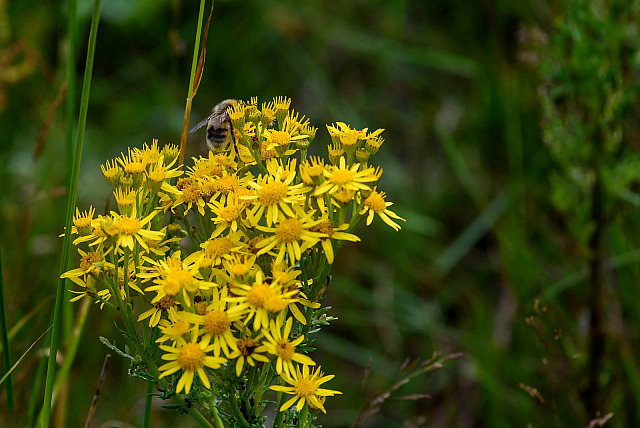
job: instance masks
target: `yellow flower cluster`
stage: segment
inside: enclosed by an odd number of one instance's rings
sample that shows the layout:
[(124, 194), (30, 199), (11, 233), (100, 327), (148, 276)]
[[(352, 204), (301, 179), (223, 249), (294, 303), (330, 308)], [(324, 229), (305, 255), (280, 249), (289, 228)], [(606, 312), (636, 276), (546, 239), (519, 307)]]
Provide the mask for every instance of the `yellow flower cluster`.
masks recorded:
[(369, 166), (369, 159), (382, 144), (381, 131), (356, 130), (341, 122), (327, 127), (333, 143), (329, 144), (329, 163), (318, 157), (307, 158), (307, 150), (317, 131), (306, 118), (291, 110), (289, 98), (279, 97), (258, 107), (257, 99), (239, 103), (228, 110), (235, 146), (226, 152), (195, 158), (191, 167), (174, 166), (179, 151), (172, 145), (159, 150), (156, 141), (101, 166), (105, 178), (113, 188), (118, 211), (95, 217), (95, 209), (76, 213), (72, 233), (79, 235), (74, 241), (82, 258), (79, 267), (63, 274), (80, 287), (78, 298), (91, 297), (102, 305), (116, 306), (135, 328), (157, 331), (144, 346), (158, 346), (163, 352), (160, 378), (175, 379), (176, 392), (190, 394), (196, 375), (202, 387), (211, 388), (212, 371), (229, 366), (238, 378), (259, 367), (275, 371), (290, 387), (274, 385), (272, 389), (296, 396), (281, 405), (281, 411), (297, 402), (298, 412), (304, 405), (324, 411), (324, 397), (340, 393), (319, 386), (333, 377), (308, 368), (317, 364), (305, 353), (311, 324), (317, 325), (322, 300), (334, 255), (344, 241), (360, 241), (352, 231), (362, 219), (369, 225), (376, 214), (397, 231), (401, 218), (388, 209), (384, 193), (375, 189), (383, 170)]

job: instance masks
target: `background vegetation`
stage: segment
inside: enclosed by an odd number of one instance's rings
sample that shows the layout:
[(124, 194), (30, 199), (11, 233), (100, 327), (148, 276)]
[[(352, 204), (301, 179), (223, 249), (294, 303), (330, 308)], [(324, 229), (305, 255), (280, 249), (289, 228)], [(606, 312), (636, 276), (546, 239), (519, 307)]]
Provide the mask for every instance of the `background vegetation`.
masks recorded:
[[(311, 150), (324, 150), (324, 124), (342, 120), (356, 127), (385, 128), (385, 142), (377, 158), (385, 170), (382, 184), (397, 213), (408, 220), (399, 234), (380, 223), (363, 235), (363, 245), (345, 245), (336, 261), (329, 293), (333, 316), (338, 318), (318, 336), (319, 349), (313, 357), (336, 376), (329, 387), (345, 393), (328, 401), (328, 415), (320, 419), (326, 427), (351, 426), (375, 395), (389, 391), (404, 375), (402, 362), (461, 352), (462, 356), (396, 389), (360, 426), (585, 426), (595, 418), (609, 419), (610, 427), (640, 425), (639, 262), (638, 126), (637, 78), (639, 73), (637, 2), (595, 1), (366, 1), (330, 2), (315, 0), (217, 1), (207, 44), (206, 71), (193, 106), (192, 123), (207, 115), (213, 105), (224, 98), (291, 96), (294, 108), (310, 117), (320, 130)], [(50, 325), (64, 220), (66, 156), (62, 92), (68, 48), (66, 2), (0, 0), (0, 242), (9, 326), (25, 321), (12, 339), (12, 362)], [(107, 207), (108, 186), (99, 172), (99, 165), (127, 148), (158, 138), (161, 144), (179, 142), (198, 10), (197, 1), (111, 0), (102, 5), (77, 206)], [(115, 337), (112, 314), (93, 308), (56, 418), (58, 426), (80, 426), (88, 411), (106, 351), (98, 336)], [(137, 426), (142, 420), (145, 384), (126, 375), (127, 363), (114, 355), (108, 367), (93, 426)], [(41, 404), (46, 344), (43, 340), (14, 373), (16, 412), (10, 414), (4, 389), (0, 398), (0, 426), (27, 426)], [(81, 0), (77, 71), (83, 73), (92, 3)], [(189, 425), (189, 419), (156, 407), (152, 426)], [(189, 140), (193, 154), (204, 148), (203, 134)]]

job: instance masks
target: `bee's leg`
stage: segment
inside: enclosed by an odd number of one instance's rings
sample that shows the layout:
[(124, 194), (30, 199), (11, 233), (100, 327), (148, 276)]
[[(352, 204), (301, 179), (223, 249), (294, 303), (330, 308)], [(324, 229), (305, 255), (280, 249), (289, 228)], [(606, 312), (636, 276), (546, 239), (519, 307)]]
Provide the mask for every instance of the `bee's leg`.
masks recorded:
[(239, 151), (238, 150), (236, 145), (235, 132), (233, 125), (230, 122), (230, 130), (232, 141), (233, 149), (235, 154), (238, 161), (240, 161)]

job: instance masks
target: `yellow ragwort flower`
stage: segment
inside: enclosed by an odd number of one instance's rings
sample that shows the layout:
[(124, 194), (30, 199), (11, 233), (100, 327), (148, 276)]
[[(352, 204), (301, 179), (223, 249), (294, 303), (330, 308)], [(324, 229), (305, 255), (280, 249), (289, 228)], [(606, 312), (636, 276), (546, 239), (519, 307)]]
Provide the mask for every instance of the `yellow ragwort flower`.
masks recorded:
[(133, 207), (131, 216), (125, 215), (121, 216), (113, 212), (111, 214), (117, 222), (119, 232), (116, 244), (116, 248), (123, 247), (128, 248), (133, 252), (136, 242), (148, 252), (149, 248), (144, 239), (158, 241), (162, 240), (164, 236), (164, 232), (143, 229), (159, 211), (154, 211), (143, 219), (136, 218), (136, 209)]
[(230, 352), (237, 349), (237, 339), (232, 335), (231, 326), (233, 322), (237, 321), (242, 317), (241, 313), (228, 310), (227, 293), (227, 287), (224, 288), (212, 290), (212, 302), (206, 307), (206, 311), (203, 315), (191, 313), (187, 315), (187, 319), (191, 322), (202, 327), (204, 331), (204, 335), (202, 341), (207, 345), (212, 342), (214, 356), (218, 357), (223, 352), (229, 358)]
[(375, 169), (369, 168), (359, 171), (360, 167), (360, 163), (354, 163), (351, 167), (347, 167), (346, 162), (344, 157), (340, 157), (338, 166), (329, 166), (325, 168), (324, 173), (326, 180), (319, 186), (315, 190), (314, 195), (320, 195), (326, 192), (332, 194), (340, 190), (354, 191), (361, 190), (370, 190), (370, 188), (366, 183), (377, 181), (379, 178), (375, 173)]
[(264, 336), (261, 332), (254, 336), (253, 336), (246, 326), (242, 326), (239, 330), (244, 331), (244, 336), (237, 341), (237, 348), (228, 356), (229, 360), (236, 359), (236, 375), (240, 377), (246, 361), (250, 366), (255, 367), (255, 362), (259, 361), (264, 363), (269, 361), (268, 357), (260, 354), (266, 350), (261, 345), (260, 339)]
[(168, 296), (166, 296), (161, 299), (152, 305), (152, 308), (144, 312), (139, 316), (137, 320), (138, 322), (143, 320), (149, 318), (149, 327), (153, 327), (157, 326), (160, 321), (162, 315), (168, 312), (171, 308), (175, 308), (177, 304), (175, 300)]
[(176, 393), (180, 393), (183, 389), (187, 395), (191, 389), (195, 374), (196, 372), (200, 380), (205, 388), (210, 389), (211, 385), (206, 373), (203, 367), (208, 367), (213, 369), (217, 369), (228, 360), (224, 358), (206, 355), (214, 348), (205, 341), (198, 341), (198, 333), (197, 329), (192, 332), (192, 341), (187, 343), (173, 347), (162, 345), (159, 347), (166, 352), (161, 358), (169, 362), (158, 368), (162, 373), (159, 378), (165, 377), (181, 370), (182, 373), (176, 387)]
[(308, 248), (313, 246), (322, 238), (328, 236), (323, 233), (312, 231), (312, 228), (321, 222), (321, 219), (317, 220), (312, 219), (313, 211), (305, 213), (298, 209), (295, 216), (281, 220), (273, 227), (255, 226), (258, 230), (272, 234), (256, 244), (259, 249), (257, 255), (266, 254), (273, 250), (272, 254), (277, 254), (275, 263), (281, 263), (284, 259), (285, 255), (288, 255), (290, 264), (294, 264), (301, 259), (303, 252)]
[(297, 290), (289, 291), (283, 290), (282, 286), (275, 281), (269, 283), (264, 280), (262, 272), (258, 270), (255, 280), (252, 285), (242, 284), (236, 284), (232, 286), (230, 291), (234, 297), (226, 297), (225, 301), (238, 304), (231, 311), (243, 314), (244, 317), (243, 322), (246, 326), (253, 318), (252, 328), (257, 331), (261, 328), (268, 328), (269, 324), (270, 314), (276, 314), (281, 313), (293, 301), (291, 297), (297, 294)]
[(299, 413), (307, 403), (311, 409), (319, 409), (326, 414), (324, 403), (326, 397), (342, 394), (340, 391), (325, 389), (319, 387), (324, 383), (332, 379), (334, 375), (324, 376), (319, 366), (314, 372), (310, 372), (309, 366), (304, 365), (301, 372), (299, 366), (290, 376), (282, 375), (282, 379), (292, 386), (273, 385), (269, 388), (273, 390), (293, 395), (293, 397), (282, 405), (279, 410), (281, 412), (292, 406), (297, 401), (296, 409)]
[(306, 337), (302, 335), (291, 341), (289, 339), (293, 322), (293, 318), (289, 317), (285, 324), (283, 316), (279, 316), (275, 321), (271, 320), (270, 325), (268, 330), (263, 330), (266, 340), (263, 345), (267, 351), (277, 357), (276, 366), (276, 371), (278, 374), (285, 373), (290, 376), (294, 371), (294, 362), (305, 365), (311, 366), (316, 364), (310, 357), (296, 352), (296, 348)]
[(255, 189), (255, 194), (241, 197), (244, 200), (251, 201), (254, 205), (248, 210), (254, 224), (258, 223), (264, 213), (267, 227), (278, 221), (279, 217), (285, 214), (292, 217), (295, 216), (290, 205), (300, 203), (304, 201), (304, 194), (305, 190), (302, 183), (297, 184), (292, 184), (296, 175), (295, 171), (291, 171), (283, 177), (284, 169), (279, 169), (275, 175), (271, 175), (264, 177), (258, 177), (258, 181), (250, 181), (249, 185)]
[(395, 230), (398, 231), (401, 227), (390, 218), (407, 221), (387, 208), (394, 203), (385, 201), (385, 192), (379, 192), (374, 189), (370, 195), (365, 199), (363, 208), (360, 212), (360, 215), (368, 213), (366, 223), (369, 226), (373, 220), (375, 214), (377, 214), (384, 222)]

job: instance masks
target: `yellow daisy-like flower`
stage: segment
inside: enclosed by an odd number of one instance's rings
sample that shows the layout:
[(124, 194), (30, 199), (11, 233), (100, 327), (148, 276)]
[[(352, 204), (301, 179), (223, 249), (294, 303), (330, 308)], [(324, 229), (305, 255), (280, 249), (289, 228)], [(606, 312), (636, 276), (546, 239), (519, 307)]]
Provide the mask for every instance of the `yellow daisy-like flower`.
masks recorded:
[(159, 160), (161, 155), (158, 145), (158, 139), (153, 138), (152, 141), (151, 147), (145, 142), (142, 149), (136, 149), (144, 160), (147, 165), (155, 163)]
[(314, 372), (310, 372), (309, 366), (304, 365), (301, 372), (298, 366), (291, 376), (283, 375), (280, 377), (292, 386), (273, 385), (269, 388), (273, 390), (293, 395), (293, 397), (282, 405), (279, 410), (281, 412), (290, 407), (297, 401), (296, 409), (299, 413), (307, 403), (311, 409), (319, 409), (326, 414), (324, 403), (326, 397), (342, 394), (340, 391), (325, 389), (319, 387), (324, 383), (332, 379), (335, 375), (330, 375), (324, 376), (320, 366)]
[(169, 362), (158, 368), (162, 373), (159, 378), (165, 377), (181, 370), (182, 374), (176, 386), (176, 392), (179, 393), (184, 389), (185, 394), (189, 394), (196, 373), (205, 388), (210, 389), (211, 385), (204, 368), (208, 367), (213, 369), (217, 369), (228, 360), (224, 358), (210, 356), (206, 354), (214, 348), (205, 341), (198, 342), (198, 331), (194, 330), (192, 334), (192, 341), (187, 343), (173, 347), (162, 345), (159, 347), (166, 352), (161, 358)]
[(244, 227), (248, 226), (244, 212), (246, 205), (244, 201), (239, 201), (235, 198), (229, 197), (225, 203), (213, 200), (209, 203), (209, 207), (215, 216), (211, 219), (217, 227), (212, 234), (214, 238), (227, 230), (234, 232), (238, 231), (239, 225)]
[(232, 122), (234, 128), (238, 129), (242, 129), (245, 124), (245, 115), (246, 105), (242, 103), (238, 103), (227, 108), (227, 112)]
[(263, 135), (266, 140), (267, 144), (266, 150), (271, 150), (273, 149), (277, 151), (279, 155), (287, 154), (288, 156), (296, 152), (294, 150), (288, 150), (291, 143), (294, 143), (299, 140), (304, 140), (308, 138), (307, 135), (296, 134), (300, 127), (299, 123), (294, 121), (291, 116), (287, 116), (280, 130), (272, 130), (268, 129), (264, 131)]
[(194, 324), (190, 323), (187, 316), (190, 313), (183, 311), (177, 311), (176, 306), (169, 308), (167, 312), (167, 319), (161, 319), (159, 322), (159, 329), (162, 334), (156, 341), (156, 343), (163, 343), (170, 340), (174, 345), (182, 345), (186, 343), (185, 337), (188, 333), (193, 331), (196, 327)]
[(226, 202), (228, 198), (236, 194), (240, 189), (244, 190), (246, 185), (246, 177), (240, 178), (235, 174), (223, 174), (212, 181), (212, 190), (211, 199), (216, 200), (222, 203)]
[(289, 336), (292, 328), (293, 318), (289, 317), (283, 327), (284, 316), (279, 316), (276, 321), (271, 320), (269, 330), (263, 330), (266, 340), (263, 345), (267, 351), (277, 357), (276, 366), (276, 371), (278, 374), (285, 373), (288, 375), (294, 374), (294, 361), (300, 364), (312, 366), (316, 364), (310, 357), (296, 352), (296, 347), (305, 339), (302, 335), (289, 342)]
[(218, 267), (224, 259), (230, 260), (234, 254), (242, 252), (246, 245), (242, 241), (244, 235), (240, 232), (232, 232), (225, 236), (214, 237), (204, 242), (199, 246), (202, 248), (202, 255), (212, 261), (212, 265)]
[(235, 254), (229, 259), (223, 259), (222, 262), (224, 268), (229, 276), (230, 284), (233, 285), (243, 283), (249, 283), (253, 281), (259, 268), (255, 263), (256, 259), (256, 255)]
[(236, 359), (236, 374), (239, 378), (244, 367), (245, 362), (255, 368), (255, 361), (268, 362), (269, 358), (259, 353), (267, 350), (263, 347), (261, 347), (260, 338), (264, 336), (261, 332), (253, 338), (251, 334), (244, 326), (245, 333), (243, 338), (237, 340), (237, 348), (228, 355), (229, 360)]
[(269, 315), (280, 313), (292, 302), (292, 296), (298, 293), (295, 291), (284, 291), (281, 285), (274, 281), (270, 283), (264, 281), (262, 271), (257, 271), (255, 281), (251, 286), (244, 284), (233, 285), (230, 291), (235, 297), (225, 297), (226, 302), (238, 303), (231, 311), (244, 314), (243, 324), (247, 324), (253, 319), (253, 329), (257, 331), (262, 327), (269, 328)]
[(249, 213), (256, 225), (264, 213), (267, 226), (271, 226), (284, 213), (291, 217), (295, 216), (290, 205), (300, 203), (304, 201), (304, 194), (305, 190), (302, 183), (296, 184), (292, 184), (296, 175), (295, 171), (291, 171), (287, 174), (283, 176), (284, 169), (278, 169), (275, 175), (271, 175), (264, 177), (259, 177), (257, 181), (250, 181), (249, 185), (255, 189), (255, 194), (241, 197), (244, 200), (248, 200), (253, 202), (253, 206)]
[(134, 206), (131, 217), (126, 215), (121, 216), (113, 212), (112, 215), (117, 221), (117, 225), (119, 229), (119, 233), (116, 244), (116, 248), (122, 247), (129, 248), (132, 252), (137, 241), (148, 253), (149, 249), (143, 238), (158, 241), (162, 240), (164, 236), (164, 232), (149, 230), (142, 228), (148, 224), (158, 211), (154, 211), (143, 219), (136, 218), (136, 211)]
[[(178, 167), (171, 169), (177, 160), (177, 158), (173, 158), (167, 165), (165, 157), (170, 156), (166, 153), (159, 157), (157, 162), (150, 165), (147, 172), (147, 181), (152, 191), (158, 191), (161, 187), (166, 180), (167, 182), (173, 178), (181, 176), (183, 173), (182, 169)], [(164, 147), (163, 152), (164, 154)]]
[(273, 250), (277, 252), (275, 263), (283, 262), (285, 254), (288, 255), (290, 264), (295, 264), (302, 256), (302, 252), (316, 244), (322, 238), (327, 237), (326, 234), (310, 230), (323, 220), (312, 220), (313, 212), (304, 213), (297, 209), (297, 215), (282, 220), (274, 227), (255, 226), (258, 230), (272, 234), (255, 245), (259, 250), (257, 255), (266, 254)]
[(380, 177), (375, 175), (375, 171), (372, 167), (359, 171), (360, 167), (360, 163), (354, 163), (351, 167), (347, 167), (346, 162), (344, 157), (340, 157), (339, 164), (337, 167), (327, 167), (324, 171), (324, 175), (326, 179), (321, 185), (316, 188), (314, 195), (320, 195), (327, 192), (331, 195), (339, 190), (348, 190), (352, 191), (363, 190), (370, 190), (370, 187), (365, 183), (377, 181)]
[(229, 311), (227, 307), (227, 288), (221, 288), (221, 290), (212, 290), (212, 302), (206, 307), (206, 311), (204, 315), (190, 313), (186, 316), (189, 321), (200, 326), (203, 326), (204, 334), (202, 341), (207, 344), (213, 342), (213, 348), (214, 356), (219, 357), (222, 351), (228, 358), (231, 351), (237, 349), (237, 340), (233, 335), (231, 329), (232, 323), (239, 320), (243, 315), (238, 312)]
[(275, 109), (273, 101), (267, 103), (263, 102), (260, 111), (261, 117), (261, 121), (264, 127), (267, 127), (271, 125), (275, 119)]
[[(301, 291), (302, 283), (297, 278), (301, 271), (300, 271), (288, 266), (284, 263), (274, 263), (272, 266), (272, 275), (273, 279), (281, 284), (285, 292), (294, 292), (288, 308), (297, 321), (306, 326), (306, 318), (297, 305), (300, 304), (304, 306), (311, 307), (315, 309), (321, 306), (318, 302), (314, 303), (308, 300), (307, 296)], [(308, 283), (312, 283), (310, 279)]]
[(158, 261), (155, 267), (155, 272), (145, 273), (138, 274), (140, 277), (146, 279), (155, 278), (154, 285), (146, 288), (145, 291), (154, 291), (158, 294), (151, 302), (153, 305), (166, 296), (177, 299), (188, 306), (191, 301), (189, 294), (193, 295), (202, 290), (207, 290), (216, 284), (199, 279), (199, 268), (198, 264), (193, 262), (194, 257), (191, 256), (183, 261), (175, 257), (168, 257), (164, 260)]
[(282, 96), (277, 96), (279, 97), (274, 97), (273, 102), (274, 108), (278, 114), (284, 112), (284, 117), (287, 114), (291, 104), (291, 98)]
[(79, 267), (66, 272), (59, 277), (64, 278), (68, 278), (72, 281), (81, 286), (84, 286), (76, 279), (82, 276), (89, 275), (96, 277), (106, 268), (110, 268), (113, 269), (113, 265), (105, 261), (105, 256), (109, 253), (111, 249), (108, 249), (105, 253), (93, 251), (87, 253), (78, 247), (78, 251), (81, 256)]
[(360, 212), (360, 215), (368, 213), (366, 223), (369, 226), (373, 220), (375, 213), (388, 225), (397, 231), (401, 228), (398, 224), (390, 219), (392, 218), (404, 221), (407, 221), (387, 208), (394, 203), (385, 201), (385, 192), (379, 192), (374, 188), (370, 195), (364, 200), (364, 206)]
[(149, 327), (155, 327), (159, 322), (163, 313), (167, 313), (171, 308), (175, 308), (177, 304), (175, 300), (168, 296), (166, 296), (153, 304), (152, 308), (142, 313), (138, 318), (138, 322), (143, 320), (149, 318)]

